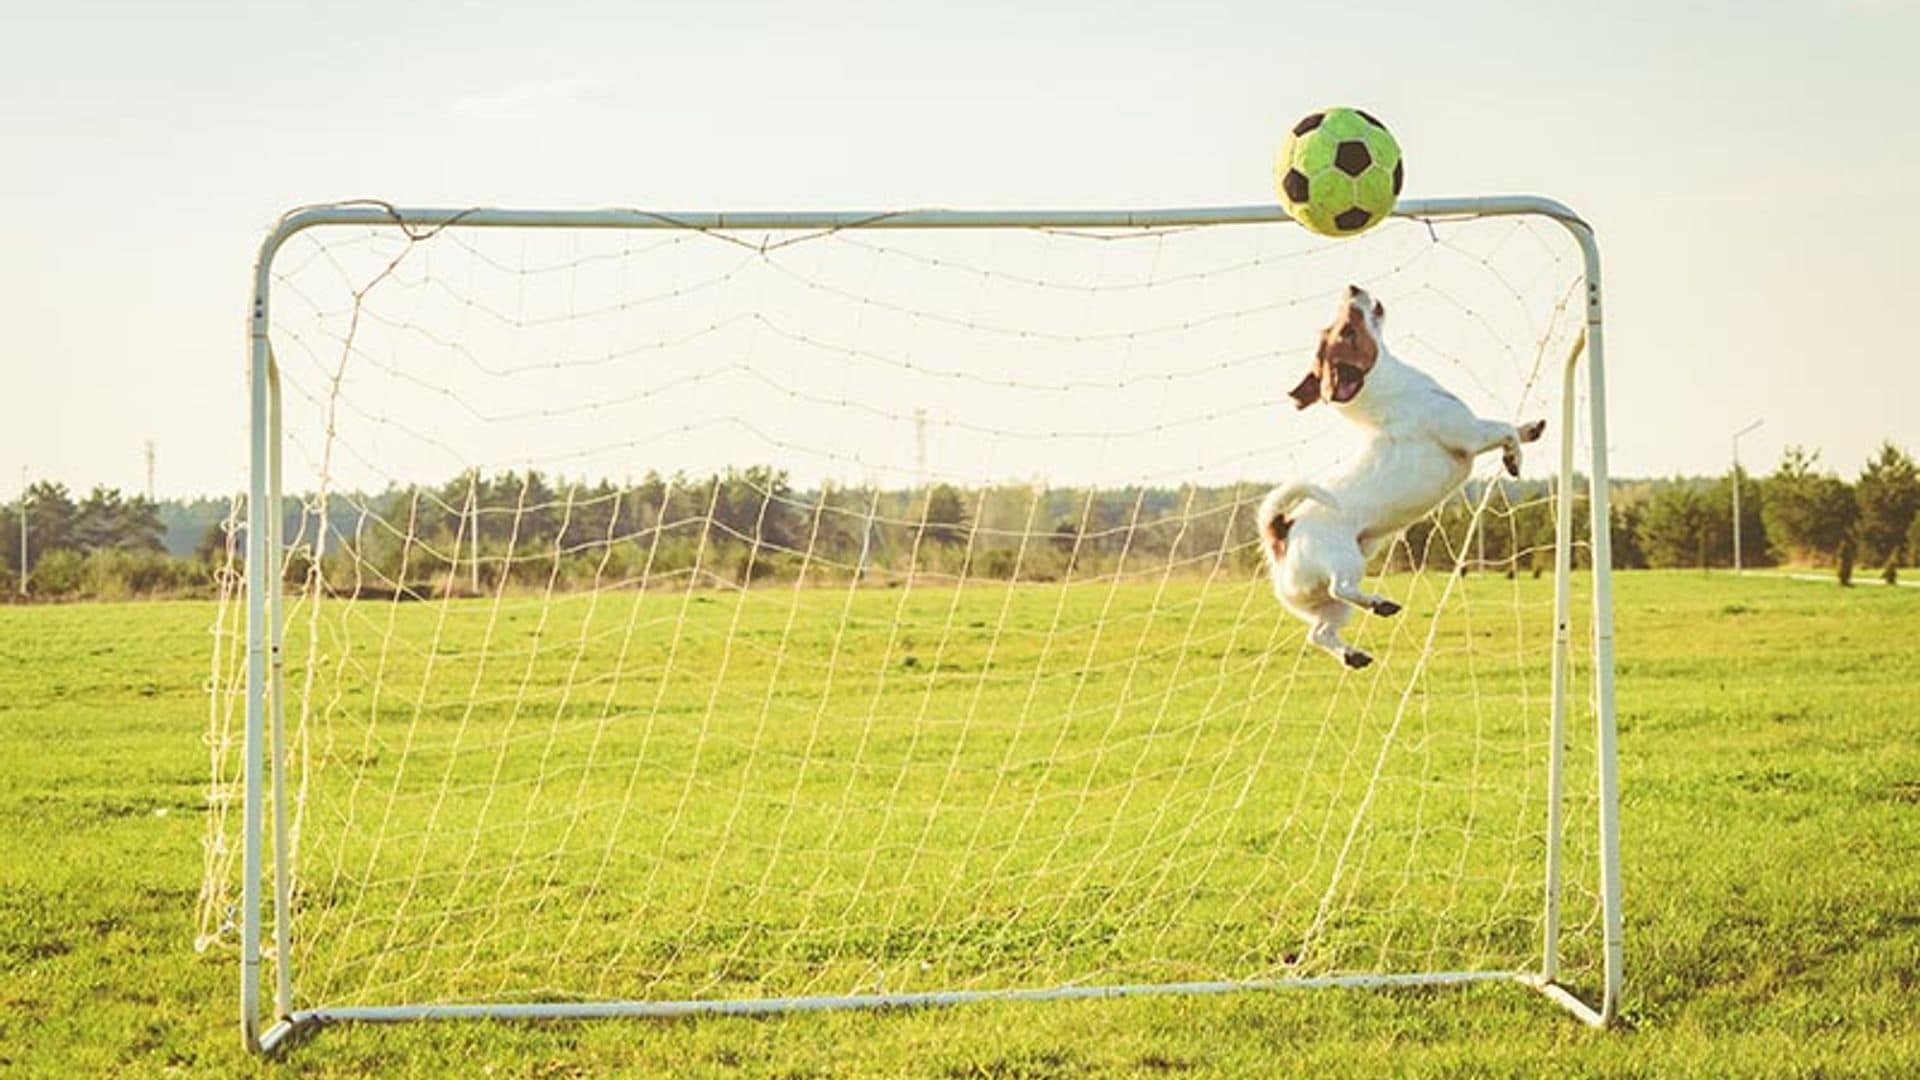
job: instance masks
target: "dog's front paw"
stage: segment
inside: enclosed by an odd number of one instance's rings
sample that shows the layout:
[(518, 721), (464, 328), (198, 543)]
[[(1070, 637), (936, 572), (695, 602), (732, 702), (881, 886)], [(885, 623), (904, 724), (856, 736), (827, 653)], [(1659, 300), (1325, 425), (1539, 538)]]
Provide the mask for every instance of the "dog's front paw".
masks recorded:
[(1518, 436), (1521, 442), (1530, 443), (1538, 440), (1542, 435), (1546, 426), (1546, 421), (1542, 419), (1522, 425), (1518, 428)]
[(1392, 616), (1402, 611), (1402, 606), (1396, 602), (1386, 599), (1379, 599), (1372, 604), (1371, 609), (1372, 613), (1379, 616)]
[(1368, 654), (1358, 649), (1348, 648), (1343, 655), (1343, 661), (1347, 667), (1356, 670), (1364, 668), (1373, 663), (1373, 658)]
[(1521, 470), (1521, 455), (1517, 447), (1508, 447), (1503, 454), (1503, 463), (1506, 471), (1511, 477), (1519, 478)]

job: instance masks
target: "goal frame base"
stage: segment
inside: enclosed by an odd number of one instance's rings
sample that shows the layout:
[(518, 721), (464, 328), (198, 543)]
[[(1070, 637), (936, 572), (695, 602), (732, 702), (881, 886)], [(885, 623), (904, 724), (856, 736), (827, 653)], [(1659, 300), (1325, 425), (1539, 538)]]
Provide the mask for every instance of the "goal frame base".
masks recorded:
[[(1558, 980), (1560, 959), (1564, 759), (1568, 734), (1574, 457), (1571, 439), (1562, 440), (1556, 493), (1555, 602), (1542, 947), (1537, 970), (1332, 975), (1276, 979), (725, 1000), (432, 1004), (295, 1008), (291, 973), (292, 899), (286, 814), (283, 603), (273, 571), (284, 555), (281, 521), (281, 385), (269, 338), (274, 256), (291, 236), (327, 224), (404, 229), (557, 227), (578, 229), (832, 231), (845, 229), (1144, 228), (1291, 222), (1279, 205), (1110, 210), (991, 210), (664, 212), (635, 209), (565, 210), (407, 208), (366, 200), (301, 208), (282, 217), (258, 249), (248, 321), (250, 452), (247, 527), (245, 780), (239, 1012), (242, 1042), (250, 1052), (271, 1053), (305, 1031), (328, 1025), (456, 1018), (515, 1020), (675, 1017), (934, 1007), (989, 1001), (1037, 1001), (1321, 988), (1389, 988), (1506, 982), (1531, 987), (1587, 1025), (1608, 1029), (1618, 1020), (1624, 968), (1605, 360), (1599, 251), (1592, 227), (1564, 203), (1533, 194), (1401, 199), (1392, 216), (1428, 221), (1527, 216), (1552, 220), (1567, 230), (1581, 250), (1584, 279), (1584, 321), (1579, 339), (1566, 357), (1560, 419), (1565, 431), (1573, 431), (1579, 370), (1584, 357), (1591, 447), (1588, 473), (1592, 583), (1592, 706), (1596, 740), (1601, 971), (1598, 1005), (1591, 1005)], [(272, 987), (262, 985), (270, 888), (275, 969)], [(265, 818), (269, 797), (274, 809), (270, 831)], [(276, 856), (268, 873), (268, 843)]]
[(1497, 970), (1401, 974), (1355, 974), (1256, 980), (1060, 986), (1020, 989), (936, 991), (909, 993), (807, 996), (757, 999), (627, 1000), (554, 1003), (467, 1003), (324, 1007), (300, 1011), (280, 1020), (260, 1035), (259, 1051), (270, 1054), (307, 1032), (338, 1024), (384, 1024), (440, 1020), (555, 1021), (625, 1018), (668, 1019), (696, 1016), (762, 1016), (828, 1011), (866, 1011), (937, 1008), (992, 1002), (1031, 1002), (1112, 999), (1151, 996), (1192, 996), (1332, 988), (1375, 989), (1514, 983), (1533, 988), (1589, 1026), (1605, 1028), (1609, 1022), (1568, 988), (1535, 974)]

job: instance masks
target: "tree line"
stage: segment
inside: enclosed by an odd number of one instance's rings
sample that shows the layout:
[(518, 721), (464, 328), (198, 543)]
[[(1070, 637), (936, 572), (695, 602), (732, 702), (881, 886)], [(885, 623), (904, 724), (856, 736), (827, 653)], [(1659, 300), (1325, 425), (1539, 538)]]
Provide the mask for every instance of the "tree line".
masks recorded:
[[(1265, 484), (1091, 489), (1022, 484), (884, 489), (846, 484), (797, 489), (782, 470), (763, 465), (698, 476), (649, 474), (637, 483), (571, 480), (534, 471), (461, 474), (438, 485), (287, 499), (282, 522), (288, 584), (343, 595), (402, 598), (483, 594), (500, 588), (569, 590), (671, 580), (718, 586), (793, 581), (882, 585), (925, 574), (1023, 581), (1251, 572), (1259, 563), (1253, 512)], [(1817, 452), (1790, 446), (1770, 475), (1615, 482), (1609, 532), (1617, 568), (1721, 567), (1733, 564), (1732, 484), (1741, 484), (1741, 549), (1746, 565), (1831, 566), (1845, 583), (1857, 564), (1875, 567), (1890, 580), (1920, 557), (1920, 473), (1908, 452), (1888, 442), (1850, 483), (1821, 466)], [(100, 486), (78, 500), (62, 485), (41, 481), (0, 517), (0, 596), (44, 600), (212, 595), (244, 554), (244, 530), (232, 519), (233, 499), (152, 501)], [(1386, 567), (1539, 574), (1551, 568), (1555, 504), (1546, 481), (1474, 483), (1413, 529), (1385, 558)], [(1588, 519), (1583, 479), (1574, 521), (1576, 566), (1586, 564)], [(21, 579), (21, 513), (26, 514), (25, 578)]]
[(127, 598), (202, 594), (210, 590), (214, 560), (212, 551), (189, 552), (183, 558), (167, 551), (160, 504), (142, 497), (125, 495), (117, 489), (99, 485), (79, 500), (63, 485), (42, 480), (29, 486), (20, 498), (0, 516), (0, 595), (7, 599)]
[[(1850, 583), (1856, 566), (1873, 567), (1884, 581), (1895, 582), (1901, 568), (1920, 564), (1920, 470), (1907, 450), (1884, 441), (1851, 484), (1820, 464), (1818, 452), (1790, 445), (1772, 472), (1762, 478), (1737, 473), (1741, 489), (1741, 546), (1745, 564), (1831, 567), (1842, 584)], [(1626, 484), (1615, 496), (1615, 535), (1629, 535), (1635, 547), (1629, 551), (1615, 543), (1616, 565), (1663, 567), (1730, 567), (1733, 557), (1732, 486), (1737, 477), (1731, 476), (1709, 482), (1677, 479), (1659, 484)]]

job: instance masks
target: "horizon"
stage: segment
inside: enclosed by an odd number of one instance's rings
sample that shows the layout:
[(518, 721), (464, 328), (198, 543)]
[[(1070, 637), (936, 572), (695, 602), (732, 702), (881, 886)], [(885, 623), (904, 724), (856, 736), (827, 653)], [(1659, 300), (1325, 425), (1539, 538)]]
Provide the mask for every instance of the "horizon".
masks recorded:
[[(989, 490), (1039, 487), (1060, 491), (1082, 491), (1090, 485), (1051, 483), (1041, 476), (1023, 478), (1011, 477), (967, 485), (935, 480), (925, 485), (910, 483), (875, 487), (829, 478), (823, 483), (833, 490), (871, 490), (883, 496), (906, 495), (943, 485), (965, 490)], [(1172, 483), (1136, 485), (1091, 485), (1100, 490), (1180, 491), (1188, 487), (1208, 493), (1235, 487), (1261, 488), (1270, 482), (1261, 478), (1248, 477), (1217, 482), (1184, 481)], [(1714, 473), (1689, 473), (1666, 475), (1610, 475), (1609, 485), (1616, 490), (1635, 485), (1685, 484), (1710, 486), (1727, 478), (1728, 472)], [(573, 476), (541, 470), (542, 480), (550, 486), (596, 487), (609, 484), (617, 490), (632, 490), (653, 475), (666, 480), (667, 474), (647, 474), (634, 478)], [(243, 489), (227, 492), (156, 493), (152, 501), (158, 508), (179, 507), (244, 498)], [(129, 500), (146, 498), (144, 491), (100, 484), (78, 489), (62, 481), (33, 477), (29, 487), (47, 483), (60, 484), (77, 504), (99, 487)], [(1525, 488), (1550, 486), (1552, 477), (1534, 474), (1517, 478), (1474, 475), (1460, 489), (1470, 495), (1481, 485), (1494, 482)], [(356, 488), (330, 492), (336, 498), (374, 498), (408, 490), (406, 486), (371, 490)], [(765, 462), (723, 467), (721, 473), (682, 474), (685, 479), (698, 483), (709, 482), (717, 475), (762, 467)], [(1750, 484), (1762, 485), (1774, 470), (1771, 466), (1763, 470), (1743, 461), (1740, 469)], [(822, 491), (822, 481), (789, 485), (793, 495), (814, 495)], [(313, 489), (286, 491), (285, 498), (304, 498), (318, 493)], [(1857, 477), (1831, 470), (1850, 486)], [(1585, 470), (1575, 469), (1575, 476), (1584, 483), (1589, 477)], [(495, 479), (513, 471), (486, 474)], [(438, 487), (454, 481), (457, 477), (447, 477)]]

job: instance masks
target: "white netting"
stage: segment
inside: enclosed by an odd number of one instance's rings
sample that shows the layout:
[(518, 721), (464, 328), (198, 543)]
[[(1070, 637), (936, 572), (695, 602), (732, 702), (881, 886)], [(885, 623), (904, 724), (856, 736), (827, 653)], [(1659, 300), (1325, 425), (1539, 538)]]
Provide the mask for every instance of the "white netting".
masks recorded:
[[(294, 236), (275, 262), (271, 339), (285, 385), (287, 641), (294, 938), (293, 977), (301, 1003), (768, 996), (1537, 966), (1541, 944), (1553, 538), (1548, 485), (1559, 444), (1559, 373), (1580, 318), (1578, 250), (1550, 221), (1389, 222), (1360, 240), (1327, 242), (1280, 224), (1149, 230), (844, 230), (827, 234), (322, 228)], [(1353, 436), (1327, 408), (1296, 413), (1286, 397), (1349, 281), (1385, 300), (1389, 343), (1489, 415), (1552, 421), (1522, 484), (1492, 484), (1498, 455), (1482, 460), (1473, 485), (1395, 549), (1379, 588), (1407, 611), (1350, 628), (1378, 663), (1353, 674), (1313, 649), (1267, 591), (1251, 513), (1267, 486), (1336, 466)], [(232, 937), (238, 888), (244, 589), (222, 601), (213, 662), (212, 789), (201, 941)], [(1576, 981), (1595, 966), (1590, 726), (1580, 660), (1570, 727), (1566, 973)]]

